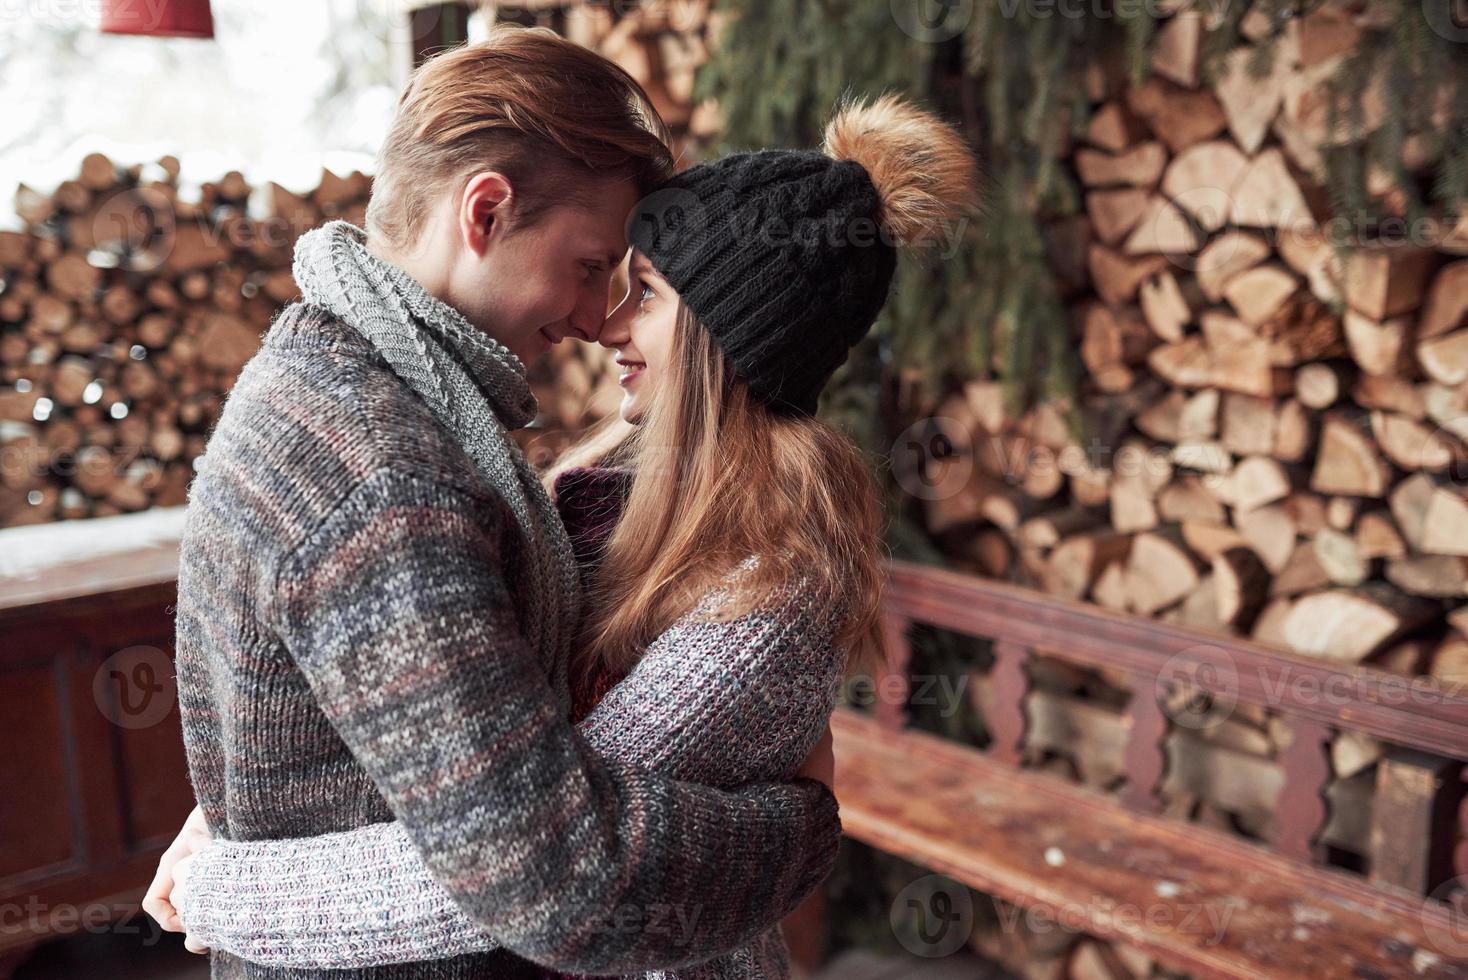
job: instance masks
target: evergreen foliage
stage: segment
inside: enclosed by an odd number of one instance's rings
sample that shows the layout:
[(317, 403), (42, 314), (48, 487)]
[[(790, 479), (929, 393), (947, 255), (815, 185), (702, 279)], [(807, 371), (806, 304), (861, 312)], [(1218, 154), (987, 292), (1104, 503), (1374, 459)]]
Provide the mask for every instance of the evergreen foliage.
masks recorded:
[[(1007, 383), (1017, 403), (1072, 393), (1078, 377), (1070, 324), (1046, 249), (1045, 226), (1054, 219), (1081, 212), (1085, 203), (1064, 156), (1090, 120), (1087, 72), (1101, 66), (1135, 84), (1145, 80), (1150, 39), (1171, 3), (1057, 4), (1035, 0), (759, 0), (717, 0), (733, 19), (699, 79), (697, 95), (717, 97), (726, 122), (718, 152), (773, 146), (814, 147), (831, 108), (844, 93), (871, 95), (897, 89), (955, 122), (974, 144), (986, 175), (987, 193), (980, 212), (924, 260), (903, 258), (898, 290), (878, 324), (873, 342), (860, 347), (828, 397), (828, 411), (873, 405), (880, 391), (849, 391), (851, 379), (887, 380), (898, 416), (929, 410), (956, 380), (997, 376)], [(1365, 189), (1372, 164), (1393, 175), (1404, 196), (1409, 221), (1431, 212), (1457, 212), (1468, 195), (1468, 29), (1457, 29), (1449, 11), (1455, 0), (1398, 1), (1329, 82), (1330, 131), (1342, 135), (1322, 149), (1332, 213), (1349, 216), (1351, 228), (1373, 227), (1382, 217)], [(1205, 80), (1215, 78), (1224, 56), (1246, 41), (1239, 28), (1250, 9), (1267, 17), (1271, 32), (1247, 64), (1250, 73), (1268, 73), (1277, 39), (1288, 20), (1311, 13), (1323, 0), (1259, 0), (1254, 4), (1198, 0), (1209, 25), (1203, 48)], [(961, 17), (962, 32), (932, 40), (898, 28), (898, 13), (924, 7), (930, 22)], [(1420, 182), (1402, 167), (1402, 146), (1415, 133), (1436, 161), (1430, 181)], [(1385, 102), (1382, 125), (1364, 132), (1363, 94), (1375, 79)]]

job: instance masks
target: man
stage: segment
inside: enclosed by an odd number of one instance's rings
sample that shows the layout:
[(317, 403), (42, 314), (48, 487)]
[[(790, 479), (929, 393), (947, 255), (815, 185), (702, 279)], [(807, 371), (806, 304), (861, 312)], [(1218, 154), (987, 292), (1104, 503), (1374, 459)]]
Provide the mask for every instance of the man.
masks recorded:
[[(727, 793), (655, 777), (594, 757), (567, 721), (566, 659), (579, 617), (578, 576), (565, 533), (535, 474), (507, 434), (535, 415), (523, 364), (571, 335), (593, 341), (602, 327), (611, 272), (627, 249), (623, 221), (636, 200), (669, 171), (669, 157), (640, 87), (611, 63), (546, 31), (510, 31), (430, 60), (411, 81), (380, 157), (366, 231), (335, 221), (301, 236), (293, 269), (304, 300), (284, 310), (232, 391), (194, 484), (180, 559), (177, 649), (181, 713), (194, 786), (210, 831), (231, 839), (303, 837), (397, 818), (455, 901), (505, 947), (552, 967), (607, 974), (695, 962), (724, 952), (777, 921), (827, 874), (840, 836), (834, 798), (810, 778)], [(517, 960), (501, 952), (362, 972), (373, 977), (511, 976)], [(674, 948), (648, 911), (657, 907), (697, 916), (698, 934)], [(277, 971), (214, 954), (215, 976), (311, 976), (309, 971)], [(147, 901), (156, 918), (168, 918), (162, 872)]]

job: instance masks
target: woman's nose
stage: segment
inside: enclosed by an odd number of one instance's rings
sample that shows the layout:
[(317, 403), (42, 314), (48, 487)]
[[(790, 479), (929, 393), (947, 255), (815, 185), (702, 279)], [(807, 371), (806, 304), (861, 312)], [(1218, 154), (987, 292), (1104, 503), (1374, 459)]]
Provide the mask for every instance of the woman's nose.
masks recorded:
[(612, 348), (619, 347), (628, 342), (630, 338), (629, 324), (635, 308), (633, 298), (629, 295), (608, 315), (600, 331), (598, 342), (605, 347)]

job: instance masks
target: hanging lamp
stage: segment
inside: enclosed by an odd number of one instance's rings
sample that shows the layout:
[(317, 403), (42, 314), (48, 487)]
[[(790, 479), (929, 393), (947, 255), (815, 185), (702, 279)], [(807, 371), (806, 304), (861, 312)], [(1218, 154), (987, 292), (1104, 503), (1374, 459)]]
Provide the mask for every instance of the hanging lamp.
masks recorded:
[(214, 37), (213, 21), (209, 0), (103, 0), (100, 29), (103, 33), (165, 37), (183, 37), (209, 39)]

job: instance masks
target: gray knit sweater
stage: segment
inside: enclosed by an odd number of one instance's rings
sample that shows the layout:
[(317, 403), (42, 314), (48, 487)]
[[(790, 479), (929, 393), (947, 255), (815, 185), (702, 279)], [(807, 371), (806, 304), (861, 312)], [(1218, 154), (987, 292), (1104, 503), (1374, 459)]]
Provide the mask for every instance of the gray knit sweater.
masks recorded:
[[(195, 792), (215, 837), (235, 841), (314, 836), (397, 820), (432, 877), (479, 928), (522, 955), (557, 968), (607, 974), (696, 962), (729, 952), (775, 924), (829, 872), (841, 834), (833, 796), (813, 780), (757, 784), (732, 792), (683, 782), (599, 755), (565, 718), (566, 694), (521, 635), (525, 550), (513, 515), (446, 429), (357, 333), (315, 307), (298, 304), (285, 309), (233, 389), (193, 486), (180, 559), (177, 652), (181, 715)], [(330, 976), (448, 978), (514, 976), (518, 961), (501, 950)], [(215, 976), (314, 978), (320, 971), (256, 965), (216, 951)], [(670, 945), (645, 912), (657, 907), (698, 914), (699, 927), (684, 944)]]
[[(835, 701), (845, 659), (831, 641), (840, 619), (837, 606), (805, 590), (787, 588), (753, 613), (729, 622), (709, 621), (723, 594), (712, 592), (695, 612), (659, 635), (630, 674), (613, 688), (578, 727), (595, 750), (611, 758), (648, 767), (672, 777), (728, 787), (760, 779), (784, 779), (794, 772), (822, 732)], [(261, 963), (345, 968), (460, 955), (494, 948), (495, 943), (467, 917), (428, 872), (400, 825), (392, 823), (300, 840), (219, 843), (196, 855), (181, 913), (190, 933), (207, 945)], [(775, 980), (788, 976), (788, 957), (779, 929), (772, 929), (734, 953), (695, 967), (647, 974), (648, 979)], [(704, 926), (698, 916), (671, 905), (651, 911), (672, 946)]]

